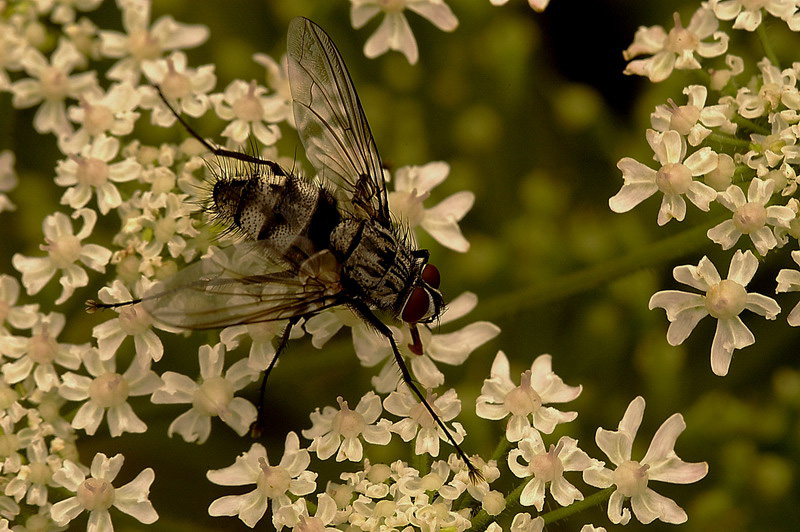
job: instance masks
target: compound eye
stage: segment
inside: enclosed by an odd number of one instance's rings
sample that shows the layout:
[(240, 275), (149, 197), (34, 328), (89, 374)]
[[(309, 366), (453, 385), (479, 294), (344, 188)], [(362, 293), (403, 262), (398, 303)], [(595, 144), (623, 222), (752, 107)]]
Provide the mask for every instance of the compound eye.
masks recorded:
[(427, 264), (424, 268), (421, 275), (422, 280), (435, 289), (438, 289), (440, 285), (440, 274), (439, 270), (435, 266), (431, 264)]
[(430, 308), (430, 299), (425, 289), (419, 287), (415, 287), (412, 292), (402, 312), (402, 320), (408, 323), (415, 323), (421, 320), (428, 312)]

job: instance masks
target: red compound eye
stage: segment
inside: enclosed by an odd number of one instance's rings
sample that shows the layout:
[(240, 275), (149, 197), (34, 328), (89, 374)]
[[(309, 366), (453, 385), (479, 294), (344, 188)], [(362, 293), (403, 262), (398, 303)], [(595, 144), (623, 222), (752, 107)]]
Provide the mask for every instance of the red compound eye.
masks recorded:
[(422, 272), (421, 277), (427, 284), (436, 289), (438, 289), (440, 285), (440, 274), (439, 270), (435, 266), (431, 264), (427, 264), (424, 268)]
[(415, 287), (404, 308), (402, 314), (403, 321), (410, 323), (415, 323), (422, 319), (430, 309), (430, 299), (425, 289), (419, 287)]

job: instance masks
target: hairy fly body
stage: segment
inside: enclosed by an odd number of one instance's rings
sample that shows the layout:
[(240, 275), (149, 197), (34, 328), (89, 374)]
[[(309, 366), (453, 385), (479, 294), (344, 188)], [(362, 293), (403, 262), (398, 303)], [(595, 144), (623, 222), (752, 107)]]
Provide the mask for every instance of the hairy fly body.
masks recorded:
[(317, 171), (318, 183), (304, 178), (272, 161), (214, 146), (196, 133), (161, 95), (163, 100), (188, 131), (216, 156), (239, 160), (237, 173), (217, 175), (207, 206), (214, 219), (240, 235), (242, 241), (184, 269), (140, 299), (116, 304), (90, 303), (91, 308), (104, 308), (141, 303), (158, 322), (184, 329), (207, 329), (270, 321), (289, 320), (276, 352), (262, 382), (262, 401), (265, 380), (286, 345), (293, 325), (330, 307), (346, 306), (389, 341), (405, 383), (417, 395), (465, 462), (472, 476), (481, 476), (413, 381), (390, 329), (374, 312), (405, 322), (412, 332), (411, 351), (422, 354), (417, 326), (435, 321), (444, 310), (438, 269), (428, 263), (429, 251), (415, 248), (407, 228), (391, 219), (381, 161), (361, 104), (339, 51), (322, 28), (305, 18), (295, 18), (289, 26), (287, 47), (290, 82), (296, 126), (307, 156)]

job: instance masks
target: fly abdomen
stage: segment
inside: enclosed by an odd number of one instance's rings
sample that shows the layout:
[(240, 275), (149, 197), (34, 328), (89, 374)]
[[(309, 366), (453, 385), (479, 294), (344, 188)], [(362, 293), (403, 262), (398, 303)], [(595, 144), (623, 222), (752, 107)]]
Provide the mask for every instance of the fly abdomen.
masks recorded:
[(326, 189), (294, 175), (278, 176), (270, 173), (265, 175), (255, 175), (239, 179), (221, 179), (214, 184), (212, 209), (217, 217), (248, 238), (264, 244), (264, 249), (276, 259), (288, 261), (298, 265), (317, 252), (328, 248), (331, 231), (341, 221), (335, 199)]

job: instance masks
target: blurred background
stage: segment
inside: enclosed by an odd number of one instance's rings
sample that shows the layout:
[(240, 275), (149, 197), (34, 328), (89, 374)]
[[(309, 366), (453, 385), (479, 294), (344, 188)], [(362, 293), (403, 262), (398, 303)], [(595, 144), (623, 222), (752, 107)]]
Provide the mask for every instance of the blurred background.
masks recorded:
[[(578, 2), (554, 0), (545, 13), (536, 14), (521, 0), (496, 8), (487, 1), (447, 0), (460, 22), (455, 32), (445, 34), (417, 15), (407, 12), (421, 55), (413, 67), (396, 51), (368, 61), (361, 49), (380, 21), (380, 15), (359, 31), (350, 26), (348, 1), (318, 2), (307, 0), (208, 2), (158, 0), (152, 18), (171, 13), (179, 22), (205, 24), (212, 32), (207, 44), (187, 52), (192, 66), (215, 63), (219, 92), (233, 79), (264, 81), (264, 69), (250, 59), (258, 51), (278, 59), (285, 51), (286, 26), (293, 16), (304, 15), (321, 25), (336, 42), (350, 70), (384, 160), (391, 168), (440, 160), (450, 163), (450, 177), (432, 193), (429, 206), (462, 189), (475, 192), (476, 204), (460, 225), (472, 248), (465, 255), (451, 252), (420, 232), (419, 239), (443, 274), (443, 291), (450, 299), (467, 290), (477, 293), (480, 305), (466, 318), (442, 328), (444, 333), (483, 318), (501, 327), (501, 336), (474, 352), (461, 368), (442, 367), (462, 400), (467, 452), (489, 456), (502, 435), (503, 425), (476, 418), (473, 407), (498, 348), (510, 357), (514, 381), (541, 352), (553, 355), (553, 369), (569, 385), (583, 384), (583, 395), (562, 409), (579, 411), (579, 417), (544, 439), (549, 446), (565, 433), (579, 440), (581, 448), (597, 459), (607, 459), (593, 442), (596, 427), (615, 429), (627, 405), (637, 395), (645, 396), (647, 407), (633, 455), (641, 460), (656, 429), (671, 413), (682, 412), (688, 426), (675, 449), (688, 462), (708, 461), (707, 478), (688, 487), (651, 482), (650, 487), (676, 501), (690, 515), (685, 530), (796, 530), (800, 509), (796, 503), (800, 431), (800, 374), (797, 361), (799, 333), (784, 322), (798, 298), (790, 294), (776, 298), (784, 312), (772, 323), (750, 313), (743, 318), (756, 336), (756, 345), (735, 353), (728, 377), (713, 376), (709, 360), (715, 320), (705, 319), (681, 347), (667, 345), (665, 312), (646, 309), (651, 294), (662, 289), (684, 289), (670, 277), (673, 265), (694, 264), (707, 254), (725, 277), (732, 254), (701, 238), (683, 239), (658, 256), (659, 242), (719, 219), (727, 210), (702, 213), (690, 207), (685, 222), (656, 226), (659, 197), (653, 197), (629, 214), (616, 215), (606, 202), (623, 184), (616, 162), (627, 155), (649, 165), (652, 155), (644, 136), (653, 107), (671, 98), (684, 103), (682, 88), (701, 79), (681, 70), (659, 85), (623, 75), (623, 53), (639, 25), (672, 27), (673, 11), (686, 23), (700, 2), (613, 0)], [(207, 517), (208, 503), (237, 490), (207, 483), (205, 471), (230, 465), (250, 444), (216, 421), (209, 442), (200, 447), (165, 435), (168, 424), (186, 408), (158, 406), (134, 400), (133, 407), (150, 427), (148, 433), (111, 439), (104, 425), (95, 437), (80, 440), (82, 458), (89, 461), (95, 452), (126, 454), (122, 483), (149, 465), (157, 471), (150, 497), (162, 518), (149, 530), (247, 530), (237, 519)], [(340, 334), (322, 350), (315, 350), (307, 339), (293, 342), (272, 376), (267, 391), (272, 428), (263, 440), (274, 463), (281, 457), (286, 432), (310, 428), (308, 413), (344, 397), (353, 406), (368, 389), (375, 368), (362, 368), (353, 353), (349, 334)], [(6, 229), (2, 251), (2, 270), (13, 273), (10, 259), (15, 251), (39, 257), (42, 218), (56, 210), (62, 190), (51, 182), (59, 155), (53, 138), (32, 131), (32, 110), (13, 111), (7, 92), (0, 95), (0, 149), (14, 149), (21, 183), (11, 195), (19, 210), (0, 215)], [(108, 317), (84, 315), (82, 300), (94, 296), (104, 280), (94, 273), (93, 282), (56, 310), (68, 314), (68, 326), (59, 341), (81, 343), (91, 340), (91, 328)], [(198, 343), (217, 341), (213, 331), (185, 339), (160, 333), (167, 353), (156, 369), (195, 372)], [(770, 254), (749, 289), (773, 297), (777, 270), (791, 265), (788, 247)], [(778, 54), (787, 64), (796, 59), (800, 39), (777, 20), (768, 28)], [(179, 127), (166, 130), (151, 127), (145, 115), (135, 131), (145, 143), (178, 142), (187, 136)], [(603, 506), (550, 526), (547, 530), (577, 530), (586, 522), (611, 529)], [(753, 35), (736, 32), (731, 47), (751, 69), (763, 54)], [(366, 450), (371, 461), (409, 460), (407, 446), (394, 445)], [(115, 4), (108, 2), (90, 17), (103, 29), (122, 29)], [(312, 469), (321, 471), (318, 487), (358, 464), (323, 464), (312, 458)], [(224, 124), (210, 113), (192, 122), (202, 135), (218, 139)], [(288, 157), (303, 150), (293, 130), (285, 128), (279, 151)], [(95, 237), (114, 234), (120, 223), (113, 213), (100, 219)], [(56, 298), (61, 288), (52, 280), (38, 301)], [(675, 528), (658, 522), (645, 527), (633, 519), (627, 530)], [(118, 530), (145, 528), (114, 514)], [(596, 491), (569, 472), (566, 476), (586, 495)], [(494, 487), (507, 492), (514, 483)], [(546, 510), (558, 507), (549, 497)]]

